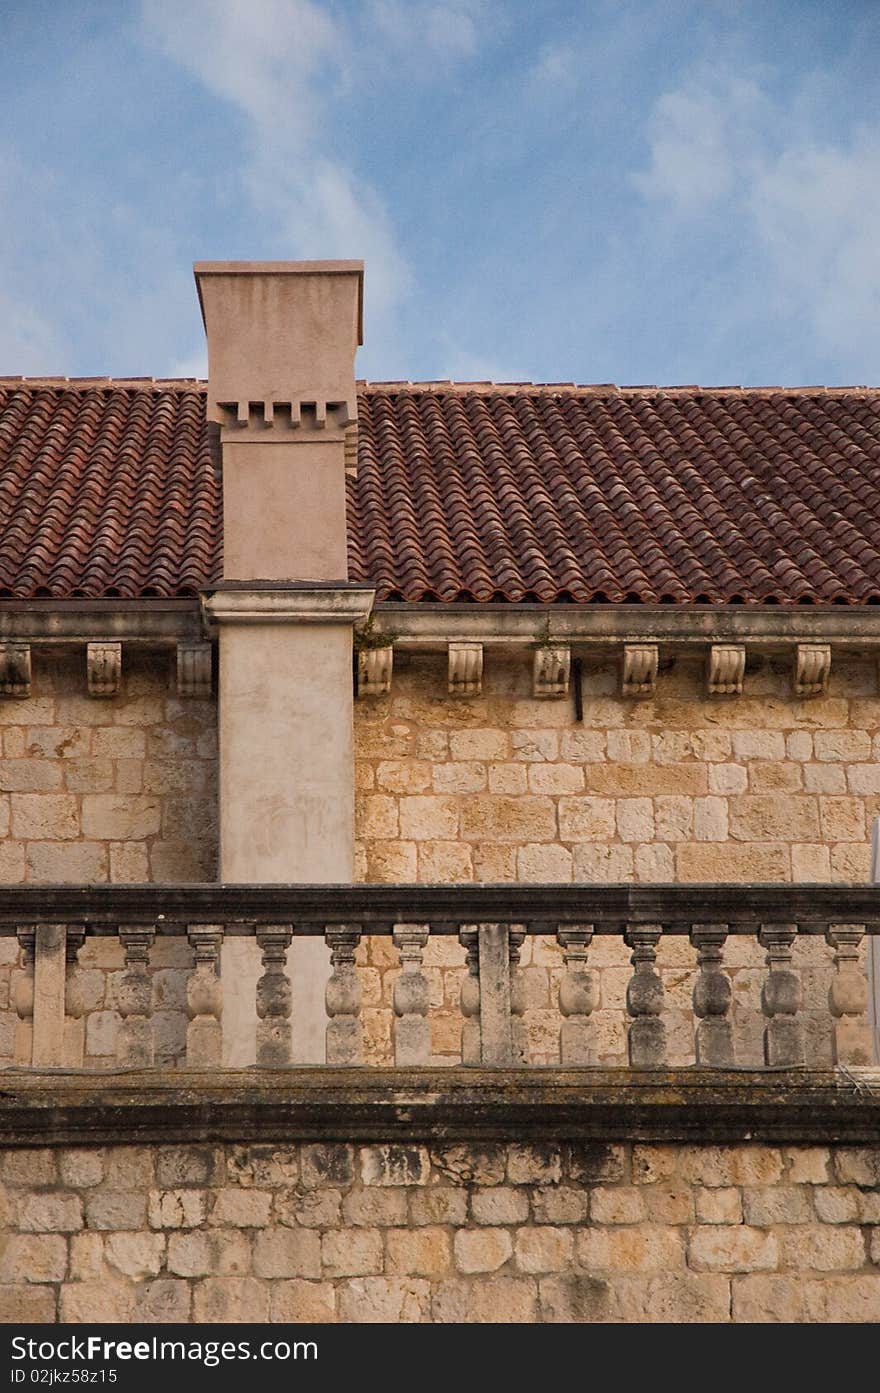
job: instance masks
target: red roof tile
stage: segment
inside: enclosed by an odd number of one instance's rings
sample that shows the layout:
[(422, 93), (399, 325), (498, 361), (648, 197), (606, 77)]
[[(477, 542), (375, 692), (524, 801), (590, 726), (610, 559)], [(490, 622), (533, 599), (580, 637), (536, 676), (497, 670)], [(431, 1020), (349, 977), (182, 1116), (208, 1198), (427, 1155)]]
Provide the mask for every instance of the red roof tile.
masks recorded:
[[(880, 603), (880, 391), (873, 389), (717, 389), (391, 383), (362, 385), (359, 396), (358, 469), (348, 480), (351, 578), (376, 584), (380, 599), (467, 601)], [(0, 380), (0, 596), (168, 598), (192, 595), (221, 576), (221, 490), (205, 415), (204, 385), (193, 382)]]

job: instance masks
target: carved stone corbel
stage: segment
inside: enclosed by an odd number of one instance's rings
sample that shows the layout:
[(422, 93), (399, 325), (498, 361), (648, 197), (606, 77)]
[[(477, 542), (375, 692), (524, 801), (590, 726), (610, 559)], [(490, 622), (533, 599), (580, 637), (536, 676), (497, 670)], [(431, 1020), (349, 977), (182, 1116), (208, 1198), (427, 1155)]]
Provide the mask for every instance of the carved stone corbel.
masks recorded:
[(212, 646), (209, 642), (195, 641), (179, 641), (177, 645), (177, 686), (178, 696), (185, 698), (210, 698), (212, 689)]
[(707, 671), (707, 691), (710, 696), (742, 695), (746, 653), (744, 645), (724, 645), (711, 645), (709, 649)]
[(571, 662), (571, 650), (569, 645), (544, 645), (535, 651), (533, 666), (533, 696), (539, 698), (566, 696), (569, 688)]
[(18, 642), (8, 642), (0, 645), (0, 694), (5, 696), (26, 697), (30, 695), (31, 687), (31, 649), (29, 644)]
[(358, 653), (358, 697), (390, 694), (391, 689), (393, 666), (393, 645), (360, 649)]
[(821, 696), (827, 691), (831, 667), (831, 647), (827, 644), (797, 644), (795, 654), (795, 692), (799, 697)]
[(122, 646), (120, 642), (89, 642), (87, 646), (87, 670), (89, 695), (95, 697), (108, 697), (116, 695), (120, 692), (122, 663)]
[(483, 655), (483, 644), (475, 642), (459, 642), (449, 642), (448, 649), (448, 690), (450, 695), (463, 696), (479, 695), (482, 687)]
[(659, 649), (657, 644), (625, 644), (623, 650), (622, 681), (622, 695), (633, 697), (650, 697), (655, 695), (659, 660)]

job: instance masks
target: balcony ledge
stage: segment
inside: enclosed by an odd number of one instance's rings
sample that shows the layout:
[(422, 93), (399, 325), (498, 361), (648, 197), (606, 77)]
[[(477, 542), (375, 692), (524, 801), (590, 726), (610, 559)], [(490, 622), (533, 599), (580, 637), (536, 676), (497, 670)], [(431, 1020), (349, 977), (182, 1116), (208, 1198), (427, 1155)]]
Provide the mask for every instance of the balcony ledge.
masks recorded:
[(490, 1068), (347, 1068), (295, 1066), (289, 1070), (45, 1071), (9, 1069), (0, 1073), (0, 1129), (6, 1146), (93, 1145), (129, 1143), (355, 1141), (629, 1141), (716, 1144), (750, 1141), (789, 1144), (880, 1143), (880, 1070), (781, 1070)]

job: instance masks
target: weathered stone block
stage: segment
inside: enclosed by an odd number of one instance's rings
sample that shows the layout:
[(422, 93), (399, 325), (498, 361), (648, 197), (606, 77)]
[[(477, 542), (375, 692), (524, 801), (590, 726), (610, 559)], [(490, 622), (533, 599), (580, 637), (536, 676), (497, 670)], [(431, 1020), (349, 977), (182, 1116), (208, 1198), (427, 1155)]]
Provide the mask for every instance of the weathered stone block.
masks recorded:
[(742, 1196), (738, 1189), (721, 1187), (709, 1189), (697, 1189), (695, 1193), (695, 1207), (696, 1217), (699, 1223), (711, 1225), (735, 1225), (743, 1222)]
[(194, 1288), (193, 1307), (193, 1319), (197, 1322), (213, 1323), (234, 1322), (266, 1322), (269, 1316), (269, 1287), (265, 1282), (252, 1277), (225, 1276), (208, 1278), (197, 1283)]
[(23, 1199), (19, 1212), (19, 1228), (26, 1232), (73, 1232), (79, 1230), (83, 1225), (82, 1202), (77, 1194), (43, 1193), (30, 1195)]
[(331, 1282), (296, 1280), (272, 1282), (271, 1290), (270, 1322), (283, 1324), (322, 1323), (334, 1322), (336, 1315), (336, 1305), (335, 1288)]
[(839, 1147), (834, 1150), (834, 1167), (839, 1180), (845, 1184), (849, 1183), (866, 1187), (880, 1187), (880, 1147)]
[(801, 1275), (756, 1275), (735, 1276), (732, 1283), (732, 1313), (734, 1321), (750, 1323), (787, 1323), (805, 1320), (804, 1282)]
[[(613, 1183), (624, 1179), (627, 1171), (628, 1157), (627, 1149), (623, 1144), (600, 1142), (570, 1143), (565, 1152), (565, 1167), (567, 1175), (573, 1180), (583, 1183), (602, 1181)], [(535, 1177), (539, 1183), (541, 1177)]]
[(814, 1188), (813, 1199), (816, 1215), (821, 1222), (829, 1224), (851, 1224), (858, 1221), (860, 1217), (859, 1193), (850, 1187), (838, 1187), (821, 1185)]
[(532, 1195), (532, 1211), (536, 1223), (549, 1225), (568, 1224), (578, 1224), (586, 1221), (589, 1205), (589, 1190), (561, 1185), (535, 1189)]
[(254, 1238), (252, 1259), (253, 1271), (256, 1276), (268, 1278), (285, 1278), (298, 1277), (317, 1278), (321, 1276), (321, 1238), (314, 1230), (282, 1228), (258, 1232)]
[(82, 822), (84, 835), (100, 840), (139, 840), (159, 834), (161, 823), (161, 803), (157, 797), (105, 793), (82, 796)]
[(697, 1275), (671, 1272), (661, 1276), (649, 1277), (616, 1277), (610, 1284), (615, 1319), (627, 1323), (645, 1322), (687, 1324), (728, 1321), (730, 1308), (730, 1279), (724, 1276), (703, 1274)]
[(0, 1324), (45, 1324), (54, 1322), (56, 1310), (56, 1293), (54, 1288), (50, 1286), (18, 1285), (2, 1284), (0, 1288)]
[(328, 1231), (323, 1235), (321, 1257), (325, 1275), (334, 1277), (365, 1276), (382, 1273), (383, 1255), (382, 1235), (378, 1229), (365, 1229)]
[(788, 1266), (806, 1272), (861, 1269), (866, 1261), (865, 1239), (859, 1227), (831, 1226), (826, 1224), (781, 1231), (779, 1237), (780, 1249), (784, 1263)]
[(577, 1261), (590, 1271), (626, 1273), (634, 1272), (673, 1271), (684, 1267), (684, 1245), (682, 1237), (677, 1231), (659, 1226), (644, 1225), (637, 1228), (581, 1229), (577, 1234)]
[(272, 1197), (270, 1192), (254, 1190), (230, 1190), (226, 1189), (218, 1193), (208, 1222), (215, 1226), (223, 1226), (247, 1228), (263, 1228), (268, 1224)]
[(65, 794), (22, 794), (11, 795), (12, 837), (21, 841), (53, 841), (74, 839), (80, 835), (79, 812), (76, 797)]
[(615, 816), (616, 806), (613, 799), (594, 797), (564, 797), (559, 799), (558, 808), (560, 839), (565, 842), (602, 841), (613, 839), (615, 832)]
[(503, 1228), (485, 1228), (477, 1231), (459, 1230), (454, 1236), (454, 1253), (456, 1268), (463, 1274), (486, 1272), (495, 1272), (511, 1258), (513, 1251), (513, 1240), (508, 1230)]
[(394, 1187), (386, 1189), (373, 1188), (352, 1190), (344, 1199), (343, 1208), (344, 1221), (359, 1227), (384, 1227), (405, 1225), (407, 1213), (407, 1195), (403, 1188)]
[(427, 1319), (430, 1297), (430, 1284), (426, 1281), (414, 1278), (368, 1276), (354, 1279), (339, 1285), (337, 1293), (339, 1321), (349, 1323), (415, 1323)]
[(537, 1292), (535, 1280), (531, 1278), (496, 1277), (488, 1281), (468, 1281), (456, 1280), (439, 1283), (433, 1290), (431, 1300), (431, 1317), (434, 1322), (451, 1323), (529, 1323), (535, 1320), (537, 1309)]
[(72, 1324), (119, 1323), (128, 1323), (132, 1320), (135, 1301), (135, 1290), (123, 1277), (112, 1281), (104, 1278), (100, 1280), (75, 1282), (61, 1286), (59, 1298), (59, 1319)]
[(424, 1185), (428, 1183), (430, 1172), (430, 1162), (428, 1152), (425, 1147), (396, 1144), (360, 1148), (360, 1166), (363, 1185), (396, 1186)]
[(466, 1223), (467, 1193), (462, 1189), (435, 1185), (414, 1191), (410, 1194), (410, 1219), (412, 1224), (419, 1226), (423, 1225), (444, 1224), (457, 1227)]
[(113, 1192), (95, 1191), (85, 1196), (86, 1224), (90, 1229), (136, 1231), (146, 1227), (147, 1198), (145, 1194), (136, 1192)]
[(804, 1295), (807, 1319), (812, 1322), (831, 1323), (858, 1323), (876, 1324), (880, 1319), (880, 1280), (876, 1274), (870, 1274), (809, 1280), (804, 1282)]
[(204, 1187), (219, 1179), (216, 1153), (212, 1147), (188, 1146), (162, 1147), (155, 1152), (155, 1168), (156, 1182), (161, 1189), (176, 1190), (186, 1186)]
[(568, 1229), (545, 1226), (519, 1228), (515, 1240), (515, 1260), (517, 1268), (526, 1273), (543, 1273), (565, 1271), (571, 1264), (574, 1242), (573, 1233)]
[(187, 1233), (172, 1233), (168, 1235), (167, 1268), (169, 1272), (186, 1277), (219, 1275), (240, 1276), (250, 1272), (251, 1236), (245, 1231), (235, 1229), (209, 1231), (200, 1230)]
[(809, 1190), (805, 1187), (778, 1185), (758, 1188), (745, 1188), (742, 1195), (744, 1220), (746, 1224), (762, 1227), (808, 1223), (812, 1220), (813, 1214)]
[(689, 1265), (696, 1271), (747, 1272), (773, 1269), (778, 1265), (779, 1251), (775, 1236), (755, 1228), (717, 1225), (696, 1231), (690, 1236), (688, 1258)]
[(448, 1273), (451, 1262), (451, 1244), (449, 1235), (440, 1227), (424, 1227), (413, 1230), (391, 1229), (387, 1234), (387, 1273), (396, 1275), (419, 1276), (436, 1279)]
[(0, 1283), (34, 1283), (62, 1281), (67, 1269), (67, 1240), (60, 1234), (50, 1233), (19, 1234), (13, 1233), (6, 1236), (4, 1243), (0, 1244)]
[(482, 1225), (503, 1225), (524, 1223), (528, 1217), (529, 1207), (529, 1196), (524, 1190), (500, 1186), (485, 1190), (475, 1191), (471, 1197), (471, 1213), (475, 1222)]
[(560, 1147), (550, 1144), (537, 1144), (533, 1145), (511, 1145), (508, 1150), (507, 1161), (507, 1175), (510, 1183), (515, 1185), (530, 1184), (551, 1184), (560, 1182), (562, 1171), (562, 1155)]
[(174, 1190), (170, 1191), (150, 1191), (148, 1199), (148, 1218), (151, 1229), (176, 1229), (200, 1227), (205, 1221), (207, 1206), (207, 1196), (203, 1191), (189, 1190)]
[(592, 1190), (590, 1197), (590, 1219), (593, 1224), (633, 1224), (642, 1222), (646, 1217), (646, 1207), (641, 1188), (622, 1186), (614, 1187), (598, 1187)]
[(351, 1145), (328, 1143), (302, 1146), (300, 1160), (303, 1187), (314, 1188), (328, 1185), (333, 1186), (346, 1187), (354, 1181), (354, 1149)]
[(138, 1281), (158, 1274), (162, 1266), (165, 1247), (165, 1236), (159, 1233), (113, 1232), (105, 1238), (104, 1250), (106, 1261), (124, 1275)]

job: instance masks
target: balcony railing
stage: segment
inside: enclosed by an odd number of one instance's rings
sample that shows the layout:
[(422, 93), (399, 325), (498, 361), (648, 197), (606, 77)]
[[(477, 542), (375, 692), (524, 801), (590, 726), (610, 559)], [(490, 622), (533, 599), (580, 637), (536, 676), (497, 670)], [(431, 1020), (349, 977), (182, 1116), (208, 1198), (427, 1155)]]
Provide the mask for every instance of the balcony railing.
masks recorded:
[(590, 1019), (597, 1002), (595, 973), (590, 968), (591, 944), (597, 936), (616, 936), (628, 946), (633, 971), (626, 990), (628, 1058), (631, 1068), (663, 1067), (667, 1060), (663, 981), (657, 967), (657, 945), (668, 935), (688, 937), (694, 953), (694, 1055), (697, 1066), (724, 1069), (737, 1063), (731, 1015), (732, 985), (723, 961), (728, 937), (751, 936), (763, 947), (767, 964), (761, 995), (765, 1065), (793, 1069), (805, 1064), (803, 992), (792, 954), (798, 936), (824, 937), (834, 951), (828, 995), (834, 1062), (845, 1065), (869, 1065), (873, 1054), (860, 949), (864, 936), (880, 934), (880, 887), (834, 885), (642, 885), (315, 886), (114, 886), (4, 887), (0, 901), (0, 937), (18, 937), (26, 962), (13, 995), (19, 1017), (33, 1020), (33, 1066), (64, 1065), (65, 1020), (83, 1015), (76, 956), (88, 938), (119, 936), (125, 965), (115, 996), (120, 1019), (115, 1062), (121, 1068), (150, 1068), (154, 1060), (150, 956), (157, 939), (187, 940), (193, 953), (186, 989), (188, 1020), (185, 1063), (190, 1068), (216, 1069), (223, 1062), (223, 1020), (220, 957), (224, 938), (252, 937), (262, 953), (262, 974), (256, 984), (257, 1066), (273, 1069), (291, 1063), (291, 988), (286, 969), (286, 952), (294, 938), (322, 936), (329, 947), (331, 970), (326, 987), (326, 1063), (357, 1066), (364, 1061), (360, 982), (354, 954), (363, 935), (391, 936), (401, 968), (393, 989), (393, 1061), (400, 1067), (430, 1063), (429, 987), (422, 960), (429, 937), (456, 935), (467, 955), (461, 994), (461, 1064), (506, 1067), (529, 1064), (520, 953), (527, 935), (552, 936), (562, 952), (558, 992), (560, 1065), (571, 1067), (597, 1063)]

